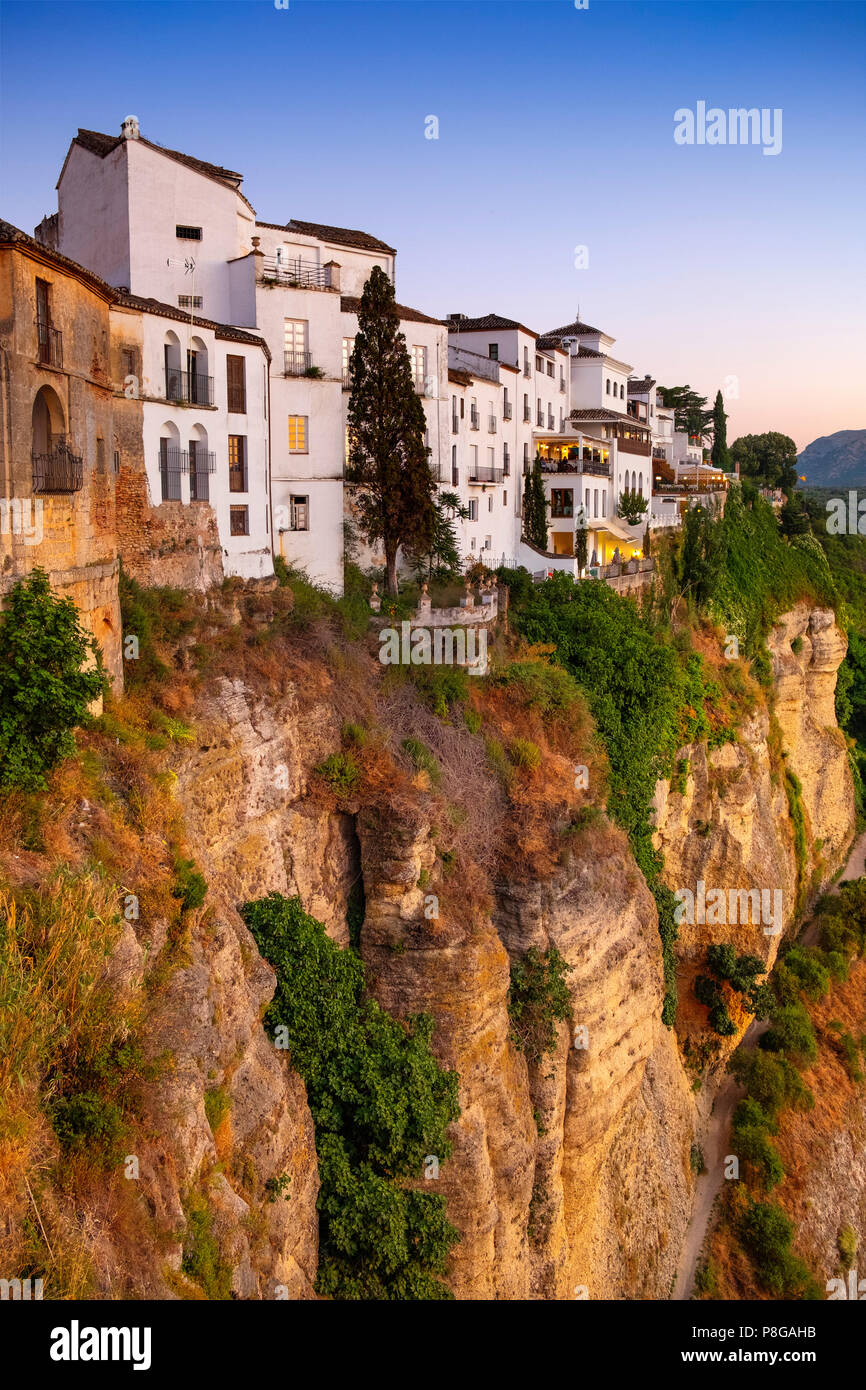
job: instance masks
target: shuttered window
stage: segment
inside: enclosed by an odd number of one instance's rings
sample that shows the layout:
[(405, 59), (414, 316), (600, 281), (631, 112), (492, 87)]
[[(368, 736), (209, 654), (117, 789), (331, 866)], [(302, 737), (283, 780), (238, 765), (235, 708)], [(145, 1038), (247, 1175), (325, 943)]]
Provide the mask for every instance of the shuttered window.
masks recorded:
[(307, 433), (307, 423), (308, 417), (298, 416), (288, 416), (289, 451), (303, 453), (308, 452)]
[(227, 355), (226, 360), (227, 382), (227, 408), (230, 413), (246, 413), (245, 368), (245, 358), (240, 355)]
[(229, 491), (239, 493), (248, 492), (246, 436), (230, 435), (228, 440), (229, 448)]

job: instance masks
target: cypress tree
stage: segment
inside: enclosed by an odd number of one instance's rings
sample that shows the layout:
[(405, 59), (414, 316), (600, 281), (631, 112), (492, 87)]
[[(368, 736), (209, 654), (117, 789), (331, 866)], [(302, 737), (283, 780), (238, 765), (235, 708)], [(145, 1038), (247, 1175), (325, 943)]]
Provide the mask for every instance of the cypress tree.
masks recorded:
[(375, 266), (363, 290), (358, 316), (358, 330), (351, 359), (352, 387), (348, 409), (349, 457), (345, 472), (346, 480), (357, 489), (354, 500), (359, 528), (369, 543), (382, 543), (386, 561), (385, 587), (388, 594), (397, 594), (397, 555), (400, 545), (417, 554), (431, 549), (435, 524), (435, 484), (424, 439), (427, 424), (424, 409), (415, 387), (411, 365), (389, 277)]
[(731, 457), (726, 440), (726, 423), (727, 417), (724, 410), (721, 390), (718, 389), (714, 404), (713, 413), (713, 442), (711, 456), (712, 463), (715, 468), (728, 472), (731, 468)]

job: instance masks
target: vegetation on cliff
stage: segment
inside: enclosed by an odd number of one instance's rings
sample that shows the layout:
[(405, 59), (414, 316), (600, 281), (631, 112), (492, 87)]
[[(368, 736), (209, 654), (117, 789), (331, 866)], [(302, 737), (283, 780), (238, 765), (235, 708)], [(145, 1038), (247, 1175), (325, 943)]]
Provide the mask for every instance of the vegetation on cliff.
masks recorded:
[(442, 1279), (457, 1233), (447, 1220), (445, 1197), (411, 1184), (435, 1176), (452, 1151), (446, 1127), (459, 1116), (456, 1073), (439, 1067), (430, 1049), (434, 1020), (422, 1014), (398, 1021), (365, 994), (363, 965), (355, 950), (337, 947), (317, 920), (303, 911), (300, 901), (275, 894), (243, 906), (242, 915), (263, 954), (277, 972), (277, 988), (265, 1020), (277, 1046), (286, 1047), (293, 1066), (304, 1079), (315, 1125), (321, 1187), (318, 1292), (339, 1299), (443, 1299), (451, 1296)]

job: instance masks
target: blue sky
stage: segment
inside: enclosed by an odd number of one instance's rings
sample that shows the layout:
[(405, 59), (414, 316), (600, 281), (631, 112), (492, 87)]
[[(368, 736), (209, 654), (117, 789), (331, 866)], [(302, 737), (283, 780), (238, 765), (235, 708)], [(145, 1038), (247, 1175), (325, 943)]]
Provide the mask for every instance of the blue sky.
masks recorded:
[[(772, 428), (791, 433), (800, 446), (836, 429), (864, 427), (863, 272), (866, 4), (831, 0), (648, 0), (590, 0), (586, 11), (565, 0), (526, 3), (294, 0), (282, 11), (271, 0), (103, 3), (4, 0), (2, 12), (2, 215), (28, 231), (55, 203), (54, 186), (70, 139), (79, 125), (113, 133), (134, 112), (146, 137), (244, 172), (244, 190), (264, 220), (306, 219), (364, 228), (398, 246), (398, 298), (434, 314), (502, 312), (540, 331), (580, 315), (615, 336), (621, 357), (667, 384), (687, 381), (708, 395), (728, 382), (729, 435)], [(674, 112), (703, 100), (717, 107), (782, 108), (782, 152), (770, 157), (754, 146), (678, 146), (673, 140)], [(439, 139), (425, 140), (425, 117), (438, 117)], [(575, 269), (576, 246), (588, 247), (589, 265)]]

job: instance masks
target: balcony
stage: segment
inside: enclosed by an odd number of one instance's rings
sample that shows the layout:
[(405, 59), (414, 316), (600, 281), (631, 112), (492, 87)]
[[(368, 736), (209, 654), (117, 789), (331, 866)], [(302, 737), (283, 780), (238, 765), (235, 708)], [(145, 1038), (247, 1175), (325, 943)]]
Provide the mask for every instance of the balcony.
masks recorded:
[(501, 483), (503, 480), (503, 470), (494, 466), (476, 465), (471, 465), (470, 468), (468, 478), (469, 483)]
[(40, 364), (59, 368), (63, 367), (62, 338), (62, 333), (44, 320), (37, 318), (38, 360)]
[(331, 288), (331, 272), (329, 267), (320, 267), (317, 263), (300, 259), (292, 260), (278, 259), (274, 257), (264, 257), (262, 263), (262, 283), (298, 288)]
[(644, 442), (637, 438), (632, 437), (630, 438), (621, 438), (617, 439), (617, 444), (619, 451), (642, 456), (649, 457), (651, 452), (651, 446), (649, 441)]
[(193, 404), (201, 406), (213, 406), (214, 377), (189, 372), (171, 367), (165, 367), (165, 390), (166, 400), (174, 403)]
[(215, 453), (195, 450), (187, 456), (190, 481), (190, 501), (209, 501), (209, 475), (215, 473), (216, 469)]
[(346, 367), (343, 369), (342, 376), (342, 388), (344, 391), (352, 389), (352, 374), (350, 369)]
[(79, 491), (83, 486), (83, 458), (70, 450), (65, 440), (59, 440), (49, 452), (32, 454), (33, 478), (33, 491), (39, 493), (69, 494)]
[(547, 419), (547, 427), (549, 431), (553, 431), (555, 428), (555, 418), (553, 414), (549, 412)]
[(495, 415), (490, 415), (488, 418), (488, 433), (493, 434), (497, 433), (497, 420)]
[(313, 371), (312, 354), (308, 351), (284, 351), (284, 375), (296, 377), (308, 376)]
[(470, 407), (470, 429), (475, 430), (479, 430), (479, 415), (476, 407)]
[(523, 419), (525, 423), (531, 423), (531, 410), (528, 405), (524, 406)]
[(506, 448), (503, 459), (503, 474), (505, 478), (510, 477), (510, 456)]
[(523, 376), (528, 379), (531, 378), (532, 372), (530, 363), (528, 362), (524, 362), (523, 371)]
[(512, 418), (513, 408), (511, 402), (503, 402), (503, 416), (504, 420), (511, 420)]
[(584, 473), (604, 477), (610, 477), (610, 463), (603, 461), (599, 451), (583, 447), (582, 454), (578, 448), (574, 448), (566, 458), (541, 458), (542, 471), (546, 473)]
[(414, 389), (419, 396), (424, 397), (428, 396), (427, 385), (427, 379), (425, 375), (415, 372), (413, 378)]
[(544, 411), (542, 409), (538, 409), (536, 419), (538, 428), (543, 428), (545, 419), (544, 415)]
[(564, 379), (565, 378), (561, 378), (559, 384), (559, 390), (562, 394), (566, 392), (566, 383)]
[(452, 433), (456, 435), (459, 431), (459, 419), (456, 414), (452, 414), (451, 425)]

